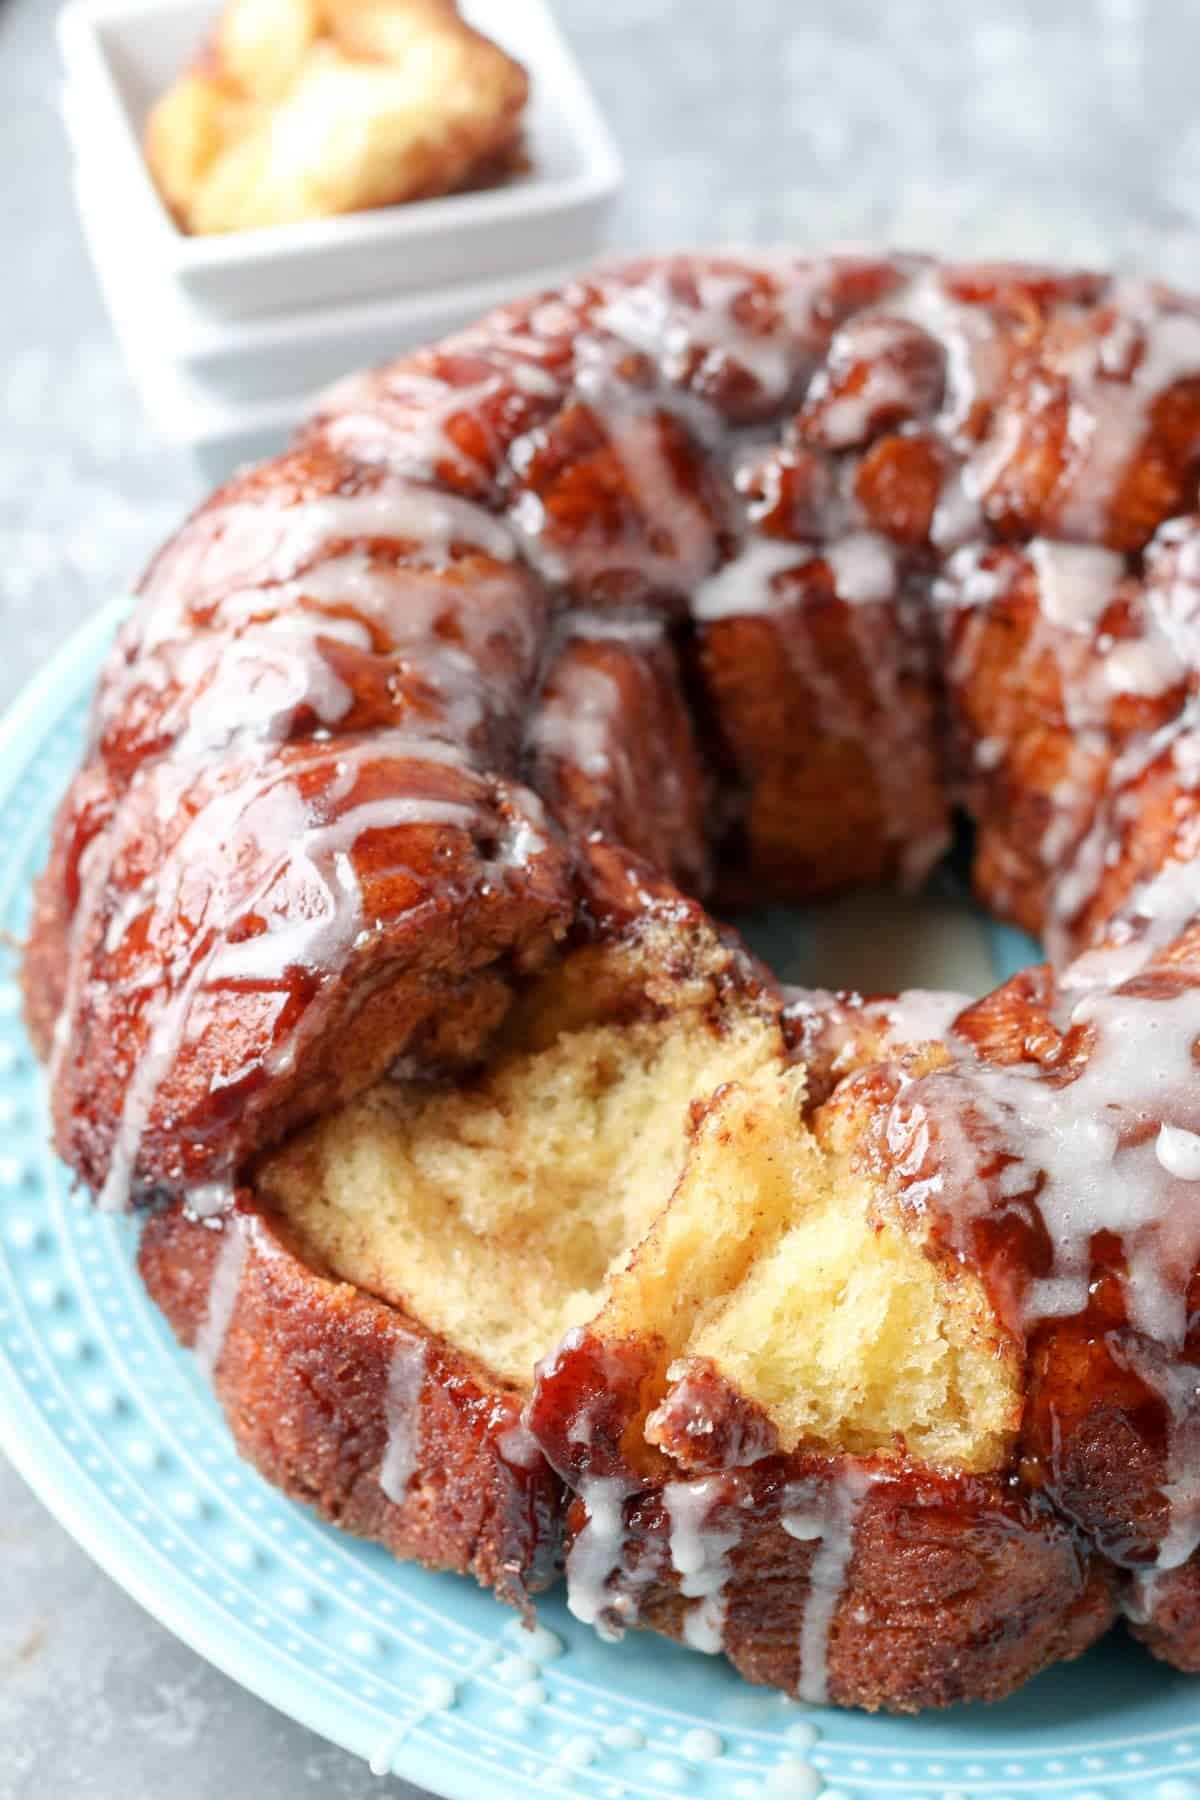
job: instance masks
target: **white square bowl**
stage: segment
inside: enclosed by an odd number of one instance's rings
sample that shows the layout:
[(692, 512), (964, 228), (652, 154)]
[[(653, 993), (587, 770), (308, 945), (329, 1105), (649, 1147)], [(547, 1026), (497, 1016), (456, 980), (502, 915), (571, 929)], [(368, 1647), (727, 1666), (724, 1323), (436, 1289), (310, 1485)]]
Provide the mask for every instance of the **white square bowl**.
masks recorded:
[(448, 291), (436, 297), (378, 302), (283, 320), (259, 319), (237, 325), (201, 317), (182, 351), (159, 335), (154, 298), (92, 228), (91, 183), (80, 168), (75, 177), (77, 200), (100, 289), (126, 362), (146, 412), (164, 439), (186, 450), (208, 484), (222, 480), (239, 464), (277, 453), (312, 409), (323, 389), (340, 376), (444, 336), (515, 294), (560, 284), (562, 271)]
[(182, 373), (174, 361), (163, 354), (141, 328), (141, 314), (126, 310), (121, 296), (109, 286), (105, 268), (97, 260), (96, 273), (127, 368), (146, 413), (163, 440), (187, 451), (207, 486), (223, 481), (237, 465), (276, 454), (283, 448), (301, 421), (313, 410), (314, 392), (296, 393), (282, 397), (235, 402), (212, 395)]
[(158, 271), (194, 301), (223, 316), (241, 318), (475, 282), (584, 258), (597, 248), (623, 173), (616, 147), (544, 0), (464, 0), (464, 14), (526, 65), (532, 82), (525, 134), (532, 171), (498, 188), (327, 219), (211, 237), (191, 237), (179, 231), (157, 193), (140, 148), (148, 108), (198, 48), (219, 9), (219, 0), (70, 0), (58, 17), (60, 42), (67, 69), (71, 135), (82, 166), (101, 175), (104, 210), (96, 224), (134, 264)]
[(560, 286), (570, 272), (563, 269), (538, 270), (419, 295), (408, 294), (235, 323), (207, 312), (155, 271), (139, 267), (104, 230), (105, 196), (102, 182), (80, 162), (74, 184), (81, 223), (103, 295), (124, 342), (132, 338), (152, 360), (172, 363), (180, 376), (204, 398), (237, 405), (315, 394), (340, 376), (440, 340), (517, 295)]

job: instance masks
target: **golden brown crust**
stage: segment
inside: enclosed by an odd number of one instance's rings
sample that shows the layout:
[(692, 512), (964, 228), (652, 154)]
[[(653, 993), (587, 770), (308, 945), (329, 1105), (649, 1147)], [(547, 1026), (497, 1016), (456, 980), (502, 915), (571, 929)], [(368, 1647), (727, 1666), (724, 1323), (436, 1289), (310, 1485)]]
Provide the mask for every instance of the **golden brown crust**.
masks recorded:
[[(995, 1484), (917, 1478), (911, 1474), (872, 1489), (856, 1518), (853, 1552), (829, 1629), (824, 1686), (831, 1702), (873, 1711), (914, 1712), (965, 1700), (1001, 1700), (1047, 1666), (1081, 1655), (1112, 1624), (1115, 1612), (1110, 1579), (1048, 1512), (1037, 1514)], [(733, 1574), (723, 1593), (722, 1651), (743, 1677), (801, 1695), (814, 1671), (804, 1667), (804, 1627), (821, 1540), (799, 1541), (768, 1517), (773, 1508), (764, 1498), (765, 1521), (732, 1552)], [(647, 1589), (639, 1616), (647, 1626), (686, 1641), (686, 1620), (695, 1603), (678, 1594), (678, 1576)], [(633, 1502), (648, 1534), (665, 1529), (651, 1498)], [(773, 1479), (785, 1484), (790, 1474), (780, 1470)]]
[[(335, 1524), (432, 1568), (467, 1573), (518, 1605), (549, 1582), (558, 1567), (561, 1513), (560, 1484), (519, 1428), (521, 1397), (420, 1324), (363, 1292), (319, 1273), (310, 1251), (292, 1240), (284, 1225), (243, 1197), (236, 1212), (218, 1221), (198, 1221), (178, 1205), (148, 1218), (138, 1258), (143, 1280), (183, 1344), (194, 1347), (209, 1315), (216, 1265), (231, 1233), (242, 1233), (245, 1245), (213, 1369), (214, 1384), (239, 1450), (267, 1479)], [(420, 1354), (420, 1390), (415, 1412), (416, 1460), (407, 1493), (399, 1504), (387, 1496), (380, 1477), (388, 1447), (388, 1383), (394, 1359), (415, 1350)]]
[[(569, 911), (565, 857), (550, 840), (514, 874), (504, 868), (505, 845), (529, 817), (518, 794), (440, 762), (374, 749), (370, 740), (315, 742), (279, 752), (269, 769), (237, 759), (203, 769), (181, 791), (170, 764), (155, 763), (130, 790), (101, 844), (112, 881), (80, 915), (71, 953), (88, 964), (90, 986), (56, 1066), (53, 1106), (58, 1139), (88, 1184), (98, 1190), (122, 1163), (121, 1122), (138, 1110), (139, 1180), (148, 1188), (175, 1188), (219, 1177), (263, 1144), (366, 1087), (415, 1042), (430, 1019), (456, 997), (473, 1002), (472, 981), (498, 962), (515, 972), (546, 956)], [(254, 909), (274, 886), (298, 918), (298, 931), (326, 891), (318, 880), (300, 888), (256, 822), (284, 804), (317, 831), (340, 810), (386, 808), (399, 785), (416, 811), (413, 822), (361, 836), (351, 850), (362, 920), (336, 973), (284, 967), (266, 991), (222, 979), (204, 925), (206, 912), (262, 918)], [(187, 1049), (162, 1070), (145, 1115), (138, 1108), (138, 1080), (163, 1032), (174, 1051), (172, 1014), (197, 978), (204, 984), (188, 1009)], [(194, 910), (161, 903), (172, 865), (194, 886)], [(120, 929), (120, 895), (140, 901), (132, 929)], [(182, 968), (164, 1005), (162, 971)], [(279, 1045), (288, 1055), (271, 1065)]]
[[(829, 565), (798, 548), (796, 565), (772, 579), (770, 610), (702, 625), (697, 653), (735, 780), (749, 796), (730, 843), (721, 849), (725, 891), (736, 899), (766, 892), (781, 900), (834, 893), (853, 883), (920, 878), (947, 844), (947, 814), (936, 742), (933, 679), (920, 637), (893, 597), (866, 606), (840, 599)], [(886, 784), (878, 778), (886, 762)]]
[(694, 893), (710, 887), (711, 865), (707, 812), (711, 789), (681, 692), (678, 660), (666, 632), (654, 621), (635, 639), (624, 641), (603, 635), (599, 624), (570, 635), (551, 658), (528, 739), (529, 780), (576, 842), (592, 837), (620, 844)]
[[(781, 1457), (769, 1421), (713, 1370), (695, 1370), (674, 1388), (672, 1416), (649, 1449), (640, 1424), (662, 1377), (652, 1344), (608, 1343), (587, 1331), (575, 1333), (541, 1369), (528, 1415), (534, 1434), (577, 1497), (568, 1512), (567, 1568), (577, 1555), (590, 1564), (583, 1597), (608, 1629), (640, 1624), (708, 1649), (719, 1648), (746, 1677), (796, 1694), (874, 1710), (915, 1711), (969, 1698), (1000, 1699), (1050, 1663), (1078, 1655), (1109, 1627), (1115, 1614), (1113, 1575), (1052, 1509), (1005, 1477), (938, 1474), (899, 1457), (843, 1463), (803, 1449)], [(586, 1533), (596, 1531), (592, 1506), (607, 1491), (619, 1494), (620, 1522), (598, 1567)], [(816, 1562), (831, 1542), (838, 1562), (836, 1573)], [(710, 1639), (703, 1609), (715, 1603), (718, 1628)], [(831, 1592), (832, 1613), (817, 1616)]]

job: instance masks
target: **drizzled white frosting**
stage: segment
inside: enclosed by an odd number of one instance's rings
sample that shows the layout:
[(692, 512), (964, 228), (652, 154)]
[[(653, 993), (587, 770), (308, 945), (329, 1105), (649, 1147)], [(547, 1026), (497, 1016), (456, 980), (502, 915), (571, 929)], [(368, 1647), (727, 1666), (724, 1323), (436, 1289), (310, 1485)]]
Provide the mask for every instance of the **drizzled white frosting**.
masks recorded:
[(221, 1228), (221, 1244), (213, 1268), (204, 1318), (193, 1342), (193, 1352), (197, 1365), (207, 1378), (212, 1379), (219, 1362), (232, 1319), (238, 1292), (250, 1245), (250, 1226), (242, 1215), (231, 1213), (224, 1218)]
[(723, 1646), (726, 1586), (732, 1572), (729, 1555), (742, 1538), (736, 1525), (714, 1526), (708, 1517), (722, 1497), (723, 1482), (717, 1476), (666, 1484), (662, 1494), (669, 1522), (668, 1549), (672, 1566), (679, 1577), (679, 1593), (698, 1602), (685, 1615), (682, 1628), (684, 1640), (691, 1647), (715, 1655)]
[(398, 1505), (403, 1504), (419, 1458), (421, 1443), (421, 1397), (426, 1375), (427, 1348), (423, 1340), (401, 1340), (394, 1350), (389, 1368), (385, 1407), (386, 1447), (379, 1475), (379, 1484), (388, 1499)]
[[(895, 601), (900, 581), (896, 547), (880, 534), (866, 530), (850, 532), (831, 542), (814, 548), (762, 537), (750, 537), (736, 556), (692, 591), (691, 616), (704, 626), (737, 617), (767, 616), (776, 621), (778, 649), (798, 678), (823, 733), (855, 741), (865, 753), (882, 803), (884, 828), (900, 848), (903, 885), (916, 888), (945, 848), (945, 834), (934, 829), (914, 836), (910, 826), (913, 783), (912, 760), (923, 752), (900, 687), (904, 649), (894, 620), (882, 633), (871, 611)], [(837, 598), (846, 604), (848, 627), (860, 651), (860, 673), (872, 699), (867, 707), (831, 673), (814, 646), (795, 583), (776, 581), (777, 576), (802, 569), (817, 555), (823, 559), (833, 579)]]
[[(316, 824), (288, 766), (271, 761), (260, 776), (215, 797), (197, 813), (160, 867), (156, 885), (110, 929), (110, 950), (117, 949), (137, 918), (149, 918), (151, 939), (168, 933), (179, 910), (204, 908), (222, 927), (172, 987), (164, 984), (148, 1003), (150, 1024), (144, 1048), (127, 1084), (99, 1205), (109, 1210), (127, 1205), (142, 1139), (160, 1091), (188, 1035), (193, 1009), (204, 988), (233, 981), (277, 981), (288, 967), (309, 967), (319, 972), (339, 968), (364, 926), (361, 889), (349, 854), (364, 832), (419, 824), (446, 824), (470, 831), (477, 817), (471, 807), (402, 793), (339, 811), (365, 762), (407, 750), (430, 761), (458, 764), (455, 750), (426, 742), (414, 744), (401, 733), (384, 734), (344, 747), (331, 764), (321, 798), (333, 816)], [(229, 844), (258, 849), (259, 878), (246, 893), (239, 864), (228, 857)], [(272, 1053), (272, 1067), (282, 1071), (294, 1057), (298, 1044), (295, 1033)], [(246, 936), (238, 928), (257, 917), (265, 928)], [(172, 790), (168, 764), (161, 805), (169, 806)], [(116, 830), (110, 833), (109, 855), (117, 850)]]
[[(324, 429), (331, 443), (370, 463), (379, 463), (407, 477), (432, 480), (440, 464), (470, 465), (471, 459), (449, 432), (451, 421), (503, 395), (505, 383), (498, 371), (461, 386), (452, 384), (433, 373), (409, 366), (382, 390), (378, 374), (350, 375), (326, 391), (319, 408), (328, 415)], [(548, 375), (527, 362), (513, 361), (514, 384), (527, 393), (556, 391)]]
[(1149, 284), (1129, 280), (1115, 284), (1113, 299), (1121, 311), (1105, 339), (1087, 339), (1061, 357), (1060, 365), (1070, 377), (1075, 400), (1071, 416), (1073, 463), (1072, 478), (1060, 523), (1065, 534), (1094, 539), (1103, 535), (1112, 501), (1129, 466), (1149, 432), (1153, 402), (1181, 378), (1195, 377), (1200, 367), (1200, 318), (1186, 312), (1165, 311), (1158, 307)]
[(803, 1541), (817, 1539), (819, 1544), (808, 1571), (799, 1646), (800, 1676), (797, 1691), (801, 1699), (823, 1705), (829, 1698), (829, 1646), (831, 1630), (845, 1587), (854, 1549), (858, 1517), (875, 1478), (871, 1471), (852, 1464), (839, 1471), (814, 1500), (811, 1488), (786, 1498), (780, 1524), (789, 1535)]
[(1165, 1124), (1160, 1127), (1155, 1144), (1155, 1151), (1158, 1161), (1169, 1174), (1185, 1181), (1200, 1181), (1200, 1134)]
[(749, 540), (738, 555), (697, 586), (692, 593), (691, 614), (699, 623), (709, 623), (730, 617), (759, 614), (789, 604), (788, 596), (773, 585), (773, 579), (777, 574), (802, 567), (812, 553), (804, 547), (790, 542), (758, 537)]
[[(678, 428), (677, 407), (665, 410), (658, 395), (640, 393), (618, 378), (609, 346), (587, 341), (579, 348), (576, 391), (602, 430), (608, 451), (622, 470), (638, 518), (627, 531), (600, 534), (584, 526), (573, 543), (548, 540), (545, 508), (539, 495), (530, 488), (520, 489), (508, 515), (527, 560), (550, 581), (585, 588), (612, 576), (635, 575), (647, 591), (689, 592), (710, 572), (716, 557), (716, 532), (704, 506), (679, 477), (671, 458), (669, 432)], [(538, 431), (515, 441), (509, 454), (518, 473), (529, 467), (542, 441)]]
[(609, 1589), (614, 1576), (625, 1574), (624, 1553), (626, 1542), (623, 1507), (630, 1490), (628, 1481), (614, 1477), (584, 1477), (577, 1486), (588, 1516), (575, 1536), (566, 1557), (567, 1605), (572, 1614), (583, 1623), (593, 1625), (600, 1636), (612, 1641), (621, 1635), (621, 1628), (605, 1615), (624, 1610), (627, 1617), (631, 1609), (627, 1594)]
[(615, 727), (619, 724), (621, 696), (615, 679), (603, 669), (579, 662), (570, 662), (558, 671), (554, 703), (543, 705), (532, 720), (528, 736), (531, 745), (543, 753), (565, 759), (593, 780), (600, 780), (610, 772), (614, 758), (622, 753)]
[(1109, 602), (1124, 570), (1123, 559), (1112, 551), (1094, 546), (1057, 542), (1035, 537), (1028, 546), (1027, 553), (1033, 565), (1038, 584), (1041, 617), (1051, 625), (1076, 632), (1091, 633)]
[(1003, 374), (999, 333), (986, 309), (959, 301), (947, 291), (938, 268), (924, 265), (901, 291), (887, 297), (880, 310), (889, 316), (916, 324), (941, 346), (945, 360), (943, 403), (936, 422), (952, 441), (957, 441), (978, 401), (991, 399)]
[(755, 331), (737, 323), (737, 307), (753, 290), (746, 272), (706, 270), (697, 276), (695, 300), (684, 299), (665, 271), (654, 271), (636, 285), (619, 288), (597, 311), (596, 324), (654, 360), (668, 380), (681, 380), (694, 357), (710, 376), (733, 364), (748, 372), (758, 384), (765, 402), (780, 405), (814, 356), (819, 338), (814, 306), (830, 266), (820, 261), (808, 272), (798, 265), (789, 270), (775, 296), (779, 307), (773, 329)]

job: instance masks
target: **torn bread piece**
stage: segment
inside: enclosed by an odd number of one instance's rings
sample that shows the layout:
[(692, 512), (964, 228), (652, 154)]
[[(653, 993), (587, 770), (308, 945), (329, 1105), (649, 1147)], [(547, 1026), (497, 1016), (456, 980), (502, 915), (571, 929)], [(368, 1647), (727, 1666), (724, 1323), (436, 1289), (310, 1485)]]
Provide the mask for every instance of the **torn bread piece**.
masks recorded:
[[(807, 1116), (798, 1075), (769, 1068), (724, 1085), (707, 1104), (670, 1203), (608, 1288), (603, 1306), (542, 1363), (527, 1417), (534, 1435), (576, 1496), (568, 1516), (567, 1575), (571, 1610), (609, 1637), (636, 1623), (664, 1631), (703, 1651), (723, 1651), (743, 1674), (813, 1700), (905, 1711), (1008, 1693), (1049, 1661), (1079, 1653), (1112, 1619), (1110, 1585), (1050, 1510), (1014, 1487), (1009, 1475), (1022, 1414), (1023, 1347), (1004, 1328), (978, 1275), (941, 1257), (855, 1154), (864, 1119), (851, 1083)], [(931, 1045), (901, 1052), (913, 1074), (945, 1056)]]
[(478, 181), (494, 185), (498, 171), (519, 167), (521, 120), (529, 83), (523, 67), (463, 20), (452, 0), (228, 0), (209, 45), (151, 109), (144, 146), (154, 181), (181, 228), (192, 234), (224, 233), (314, 219), (447, 194)]

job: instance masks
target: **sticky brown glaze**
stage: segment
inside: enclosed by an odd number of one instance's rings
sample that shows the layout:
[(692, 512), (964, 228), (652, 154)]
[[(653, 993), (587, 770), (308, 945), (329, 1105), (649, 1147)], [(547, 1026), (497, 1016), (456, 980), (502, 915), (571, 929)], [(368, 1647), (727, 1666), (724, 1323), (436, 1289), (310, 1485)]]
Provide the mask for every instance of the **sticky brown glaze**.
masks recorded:
[[(828, 1631), (821, 1696), (834, 1704), (907, 1713), (973, 1699), (1000, 1700), (1050, 1664), (1079, 1656), (1111, 1625), (1114, 1608), (1106, 1577), (1047, 1511), (1038, 1513), (994, 1484), (906, 1476), (872, 1490), (856, 1519), (854, 1547)], [(814, 1602), (813, 1573), (822, 1541), (799, 1542), (769, 1516), (772, 1478), (786, 1494), (790, 1473), (755, 1478), (765, 1519), (741, 1538), (723, 1596), (722, 1651), (744, 1677), (798, 1695), (816, 1692), (817, 1657), (804, 1658), (806, 1618)], [(678, 1575), (647, 1591), (640, 1615), (649, 1626), (688, 1642), (687, 1620), (696, 1603), (680, 1596)], [(709, 1528), (721, 1528), (718, 1510)]]
[(611, 1637), (634, 1625), (656, 1629), (709, 1654), (720, 1650), (745, 1677), (815, 1701), (903, 1712), (1006, 1695), (1049, 1663), (1077, 1656), (1108, 1628), (1114, 1618), (1113, 1578), (1070, 1526), (1011, 1478), (937, 1474), (897, 1459), (833, 1459), (808, 1449), (780, 1457), (769, 1422), (711, 1370), (695, 1370), (670, 1394), (670, 1419), (651, 1415), (657, 1451), (634, 1429), (656, 1380), (652, 1347), (605, 1343), (578, 1332), (541, 1371), (528, 1417), (536, 1435), (577, 1496), (567, 1515), (567, 1569), (573, 1610)]
[(1194, 684), (1195, 647), (1189, 655), (1182, 630), (1164, 628), (1159, 586), (1127, 570), (1124, 558), (1102, 547), (1038, 541), (1027, 546), (968, 547), (951, 556), (933, 589), (949, 712), (950, 754), (959, 790), (979, 826), (974, 879), (984, 903), (1036, 933), (1046, 927), (1062, 872), (1076, 856), (1122, 757), (1177, 719)]
[[(377, 1079), (451, 995), (470, 994), (473, 976), (505, 958), (516, 968), (543, 952), (564, 909), (564, 858), (545, 830), (540, 806), (531, 812), (518, 792), (400, 744), (382, 735), (283, 746), (266, 765), (236, 758), (199, 765), (154, 761), (127, 793), (112, 826), (94, 841), (72, 930), (72, 958), (89, 969), (86, 992), (76, 992), (73, 1031), (55, 1058), (54, 1115), (58, 1136), (89, 1186), (115, 1194), (133, 1181), (176, 1191), (230, 1174), (254, 1146)], [(519, 882), (507, 861), (525, 832), (541, 846), (521, 853)], [(290, 955), (280, 923), (295, 933)]]
[[(156, 1195), (202, 1212), (226, 1201), (261, 1149), (373, 1081), (397, 1057), (456, 1062), (482, 1053), (528, 975), (596, 931), (718, 898), (795, 899), (880, 877), (916, 880), (941, 849), (951, 808), (965, 804), (977, 827), (976, 887), (995, 910), (1045, 934), (1052, 959), (970, 1010), (901, 997), (921, 1031), (849, 995), (791, 1011), (791, 1047), (814, 1071), (809, 1110), (860, 1114), (862, 1166), (897, 1215), (930, 1230), (934, 1254), (979, 1269), (1029, 1368), (1019, 1461), (963, 1520), (963, 1554), (1001, 1582), (1012, 1505), (1037, 1546), (1021, 1618), (1029, 1657), (960, 1663), (980, 1693), (1081, 1642), (1103, 1614), (1090, 1569), (1099, 1554), (1151, 1647), (1192, 1667), (1200, 1521), (1192, 1287), (1200, 1250), (1198, 783), (1200, 308), (1155, 284), (1007, 264), (940, 266), (918, 256), (647, 258), (506, 307), (446, 343), (339, 386), (284, 456), (224, 486), (157, 557), (100, 682), (85, 763), (60, 810), (25, 964), (26, 1011), (50, 1070), (57, 1148), (107, 1204)], [(896, 1648), (897, 1676), (844, 1675), (866, 1705), (950, 1697), (951, 1675)], [(622, 1374), (579, 1365), (615, 1463), (630, 1453)], [(192, 1265), (210, 1227), (157, 1221), (157, 1288)], [(680, 1453), (716, 1402), (696, 1372), (687, 1410), (661, 1424)], [(761, 1550), (783, 1597), (810, 1545)], [(740, 1420), (741, 1453), (770, 1454)], [(933, 1035), (935, 1058), (905, 1049)]]
[(616, 636), (610, 635), (604, 615), (579, 615), (560, 645), (552, 651), (525, 749), (530, 782), (574, 840), (594, 839), (622, 845), (691, 891), (705, 893), (711, 885), (708, 812), (712, 788), (681, 693), (678, 657), (660, 620), (615, 618)]
[[(887, 874), (916, 879), (940, 850), (962, 770), (986, 771), (966, 792), (983, 825), (980, 883), (997, 905), (1040, 924), (1125, 742), (1172, 715), (1180, 701), (1180, 584), (1195, 558), (1177, 523), (1200, 448), (1200, 320), (1192, 304), (1152, 286), (1015, 266), (940, 269), (921, 257), (649, 258), (505, 308), (449, 342), (338, 387), (289, 453), (228, 483), (157, 557), (100, 685), (86, 773), (65, 804), (31, 949), (30, 1011), (43, 1044), (52, 1012), (64, 1020), (55, 1082), (60, 1149), (108, 1197), (235, 1177), (238, 1156), (319, 1104), (302, 1038), (335, 1038), (371, 995), (375, 1041), (330, 1100), (406, 1049), (422, 1005), (378, 988), (418, 983), (403, 945), (433, 893), (460, 919), (459, 940), (431, 958), (519, 966), (551, 952), (573, 908), (567, 836), (611, 835), (703, 890), (714, 866), (726, 896), (800, 896)], [(170, 1043), (189, 981), (200, 1009), (221, 1010), (215, 986), (195, 970), (209, 936), (241, 942), (260, 928), (217, 883), (193, 952), (137, 915), (131, 883), (172, 857), (178, 883), (207, 858), (208, 809), (306, 744), (331, 769), (390, 732), (406, 741), (385, 775), (396, 825), (372, 822), (371, 865), (414, 875), (409, 895), (394, 878), (374, 924), (379, 956), (308, 950), (280, 976), (273, 945), (231, 998), (247, 1025)], [(585, 659), (617, 683), (622, 715), (658, 747), (631, 776), (628, 755), (588, 771), (595, 718), (563, 699)], [(259, 858), (279, 938), (314, 897), (287, 844)], [(84, 1014), (103, 990), (119, 990), (103, 1093), (92, 1099)], [(478, 823), (413, 820), (433, 754), (461, 765), (445, 782)], [(1097, 579), (1030, 580), (1063, 553), (1110, 557), (1117, 598), (1112, 616), (1096, 606)], [(152, 938), (168, 992), (148, 1006), (120, 971), (124, 936)], [(342, 797), (292, 823), (358, 870)], [(1129, 632), (1141, 654), (1119, 660), (1131, 692), (1096, 723), (1079, 710)], [(963, 580), (954, 557), (1016, 556), (1015, 582)], [(267, 1087), (220, 1159), (231, 1097)], [(132, 1069), (163, 1063), (162, 1096), (128, 1098)], [(177, 793), (194, 835), (163, 829)], [(946, 686), (956, 728), (948, 767), (941, 711)], [(942, 565), (956, 598), (930, 606)], [(231, 860), (253, 865), (257, 850), (228, 842)], [(953, 615), (950, 666), (936, 625)], [(170, 1131), (189, 1138), (187, 1155), (165, 1150)], [(544, 825), (527, 774), (552, 805)], [(203, 1117), (202, 1088), (225, 1096)], [(197, 1103), (172, 1111), (182, 1085)], [(1049, 431), (1066, 407), (1071, 433)]]

